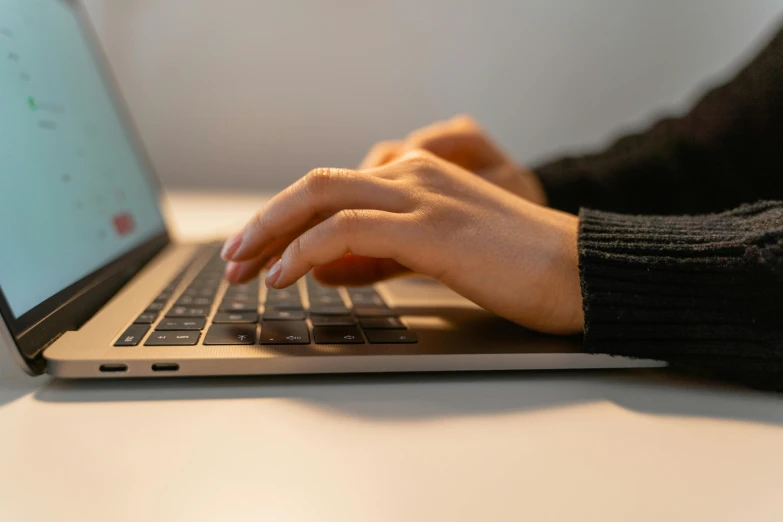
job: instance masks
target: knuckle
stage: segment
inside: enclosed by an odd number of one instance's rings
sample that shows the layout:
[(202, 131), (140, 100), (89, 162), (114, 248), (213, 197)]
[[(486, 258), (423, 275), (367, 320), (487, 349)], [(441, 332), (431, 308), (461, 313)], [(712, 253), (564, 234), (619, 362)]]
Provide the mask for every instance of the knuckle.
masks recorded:
[(471, 116), (467, 114), (462, 113), (457, 115), (452, 118), (452, 123), (465, 128), (478, 128), (478, 124), (476, 120)]
[(346, 209), (335, 214), (334, 223), (335, 230), (338, 235), (347, 235), (349, 236), (357, 232), (361, 225), (361, 215), (356, 209)]
[(420, 164), (429, 166), (433, 165), (437, 162), (437, 158), (430, 152), (425, 149), (421, 148), (415, 148), (407, 153), (405, 157), (406, 161), (413, 164)]
[(424, 149), (413, 149), (404, 156), (402, 161), (415, 177), (419, 177), (423, 175), (429, 177), (432, 172), (439, 170), (440, 161), (439, 158), (432, 153)]
[(317, 168), (310, 171), (304, 178), (304, 188), (306, 193), (309, 197), (313, 197), (326, 190), (329, 186), (333, 184), (337, 176), (335, 169), (329, 168)]

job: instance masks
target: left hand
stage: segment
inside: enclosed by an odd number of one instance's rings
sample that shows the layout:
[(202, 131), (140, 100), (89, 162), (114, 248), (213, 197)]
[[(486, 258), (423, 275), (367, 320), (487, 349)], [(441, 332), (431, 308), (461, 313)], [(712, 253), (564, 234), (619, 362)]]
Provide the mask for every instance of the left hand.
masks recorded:
[(240, 234), (227, 241), (223, 254), (230, 262), (225, 277), (235, 283), (251, 279), (282, 251), (282, 256), (267, 273), (266, 284), (275, 288), (288, 287), (314, 267), (336, 261), (349, 253), (374, 259), (374, 263), (360, 262), (364, 283), (385, 278), (408, 268), (436, 279), (486, 309), (532, 329), (550, 333), (575, 333), (582, 330), (583, 324), (577, 253), (577, 217), (530, 203), (453, 164), (422, 151), (414, 151), (382, 167), (361, 171), (342, 169), (316, 169), (265, 204)]

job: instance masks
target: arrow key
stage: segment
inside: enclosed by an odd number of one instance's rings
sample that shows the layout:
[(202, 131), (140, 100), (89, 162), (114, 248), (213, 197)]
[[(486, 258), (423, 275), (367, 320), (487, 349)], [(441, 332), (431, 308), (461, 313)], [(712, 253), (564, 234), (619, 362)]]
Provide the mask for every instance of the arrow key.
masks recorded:
[(364, 340), (362, 334), (356, 326), (320, 326), (314, 328), (314, 336), (316, 344), (363, 344)]

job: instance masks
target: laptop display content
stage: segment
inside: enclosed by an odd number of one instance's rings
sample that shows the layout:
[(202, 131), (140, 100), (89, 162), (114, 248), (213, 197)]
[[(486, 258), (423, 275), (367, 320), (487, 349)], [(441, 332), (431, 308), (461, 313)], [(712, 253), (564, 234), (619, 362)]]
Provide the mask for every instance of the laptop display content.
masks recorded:
[(0, 149), (2, 185), (0, 192), (0, 285), (11, 314), (18, 319), (49, 298), (166, 230), (159, 210), (155, 184), (124, 123), (72, 5), (62, 0), (0, 0)]

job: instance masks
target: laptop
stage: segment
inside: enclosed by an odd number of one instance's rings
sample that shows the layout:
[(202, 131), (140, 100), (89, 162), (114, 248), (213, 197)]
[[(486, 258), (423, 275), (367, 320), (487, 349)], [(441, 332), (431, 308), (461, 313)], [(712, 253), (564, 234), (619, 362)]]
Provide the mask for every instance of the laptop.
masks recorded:
[(217, 244), (175, 244), (169, 237), (159, 203), (159, 189), (150, 163), (106, 67), (82, 8), (75, 2), (62, 0), (0, 0), (0, 151), (2, 179), (0, 197), (0, 338), (26, 372), (66, 378), (120, 378), (228, 375), (427, 371), (659, 367), (661, 362), (581, 353), (579, 339), (537, 335), (486, 311), (433, 280), (414, 276), (366, 287), (329, 288), (308, 277), (287, 289), (267, 291), (261, 279), (231, 287), (222, 278), (224, 267)]

